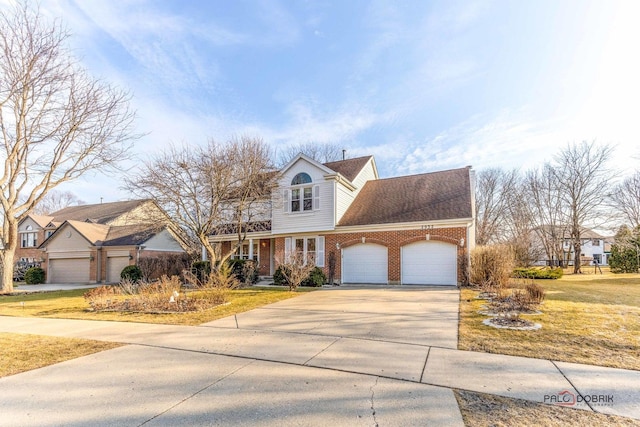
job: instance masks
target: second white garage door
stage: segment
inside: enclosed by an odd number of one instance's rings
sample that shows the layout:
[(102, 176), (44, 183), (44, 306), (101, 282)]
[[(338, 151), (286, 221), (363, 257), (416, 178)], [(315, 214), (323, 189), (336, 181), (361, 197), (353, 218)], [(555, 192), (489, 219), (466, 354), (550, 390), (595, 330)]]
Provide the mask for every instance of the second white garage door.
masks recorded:
[(121, 278), (120, 274), (125, 267), (129, 265), (129, 259), (128, 255), (126, 256), (107, 257), (107, 282), (112, 283), (116, 283), (120, 282)]
[(402, 259), (401, 266), (402, 284), (429, 285), (457, 285), (457, 249), (456, 245), (446, 243), (437, 241), (420, 241), (402, 247), (401, 254)]
[(69, 258), (65, 259), (50, 259), (49, 264), (49, 277), (47, 281), (49, 283), (89, 283), (89, 278), (90, 262), (89, 258)]
[(388, 260), (388, 253), (387, 248), (381, 245), (373, 244), (357, 244), (343, 249), (342, 254), (342, 283), (357, 283), (388, 284), (388, 270), (387, 266)]

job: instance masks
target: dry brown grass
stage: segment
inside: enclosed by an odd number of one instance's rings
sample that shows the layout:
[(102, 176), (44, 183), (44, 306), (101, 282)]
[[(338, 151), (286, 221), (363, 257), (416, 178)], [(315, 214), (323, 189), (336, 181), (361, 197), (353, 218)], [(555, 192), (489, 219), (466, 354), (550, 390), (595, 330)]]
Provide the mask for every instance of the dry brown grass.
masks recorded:
[(477, 427), (503, 427), (522, 426), (549, 427), (572, 426), (640, 426), (640, 421), (628, 418), (597, 413), (571, 408), (548, 405), (522, 400), (466, 391), (456, 390), (454, 393), (461, 411), (465, 425)]
[(8, 376), (83, 356), (121, 346), (117, 343), (71, 338), (64, 338), (22, 334), (0, 333), (0, 377)]
[[(297, 296), (299, 293), (290, 292), (283, 288), (248, 288), (229, 291), (227, 303), (207, 310), (183, 313), (167, 313), (163, 314), (112, 312), (95, 312), (89, 311), (90, 306), (82, 296), (87, 290), (62, 291), (9, 296), (0, 296), (0, 315), (31, 317), (44, 317), (91, 320), (125, 321), (147, 323), (190, 325), (197, 325), (238, 313), (250, 310), (261, 306)], [(297, 292), (304, 292), (309, 291), (301, 289)]]
[(498, 329), (485, 326), (481, 323), (487, 317), (478, 313), (487, 301), (475, 299), (480, 292), (464, 288), (461, 293), (459, 343), (459, 349), (539, 358), (620, 368), (640, 370), (640, 274), (625, 274), (615, 275), (607, 272), (602, 275), (598, 274), (566, 275), (560, 280), (542, 280), (536, 281), (546, 290), (546, 298), (540, 308), (544, 314), (538, 315), (527, 315), (522, 317), (542, 324), (542, 329), (534, 331), (521, 331)]

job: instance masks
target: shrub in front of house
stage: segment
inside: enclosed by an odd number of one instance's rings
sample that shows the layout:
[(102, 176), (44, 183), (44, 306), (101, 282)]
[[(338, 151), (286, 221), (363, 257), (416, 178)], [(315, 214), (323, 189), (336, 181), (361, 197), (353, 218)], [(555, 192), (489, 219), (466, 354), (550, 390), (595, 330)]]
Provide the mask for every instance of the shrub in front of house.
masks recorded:
[(255, 261), (251, 260), (233, 259), (228, 261), (229, 265), (231, 268), (232, 272), (241, 284), (247, 285), (256, 284), (259, 278), (258, 273), (258, 267)]
[[(314, 267), (307, 278), (301, 282), (300, 286), (307, 287), (321, 287), (327, 282), (327, 278), (323, 271), (320, 267)], [(284, 273), (283, 272), (284, 266), (279, 266), (274, 273), (273, 277), (274, 285), (279, 286), (289, 286), (289, 283)]]
[(27, 284), (40, 284), (45, 283), (45, 272), (42, 268), (38, 267), (32, 267), (28, 268), (24, 274), (24, 279)]
[(198, 280), (202, 282), (206, 282), (207, 278), (211, 272), (211, 265), (209, 261), (197, 261), (192, 263), (191, 272), (195, 275)]
[(283, 269), (287, 267), (279, 266), (276, 270), (273, 275), (274, 285), (279, 286), (288, 286), (288, 282), (286, 277), (284, 273), (283, 274)]
[(514, 269), (512, 276), (516, 278), (541, 279), (558, 279), (563, 276), (563, 272), (562, 268), (559, 267), (555, 268), (518, 268)]
[(493, 291), (503, 288), (507, 286), (514, 267), (514, 261), (513, 254), (508, 246), (500, 245), (494, 245), (490, 246), (480, 246), (475, 248), (471, 253), (470, 279), (472, 284), (481, 286), (486, 291)]
[(314, 287), (321, 287), (327, 282), (327, 278), (322, 269), (316, 266), (309, 275), (309, 277), (302, 282), (301, 286)]
[(142, 278), (142, 272), (140, 268), (136, 265), (130, 265), (123, 268), (121, 272), (120, 276), (122, 280), (128, 280), (132, 282), (139, 282)]

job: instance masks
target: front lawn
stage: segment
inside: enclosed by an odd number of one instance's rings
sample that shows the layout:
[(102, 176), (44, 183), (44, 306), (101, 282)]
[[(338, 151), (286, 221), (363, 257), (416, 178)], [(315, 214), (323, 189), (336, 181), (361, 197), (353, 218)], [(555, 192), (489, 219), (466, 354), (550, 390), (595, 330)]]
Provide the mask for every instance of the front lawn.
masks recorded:
[(7, 296), (0, 296), (0, 315), (32, 317), (45, 317), (90, 320), (124, 321), (133, 322), (171, 324), (182, 325), (197, 325), (289, 298), (296, 297), (297, 293), (288, 291), (283, 288), (266, 287), (264, 288), (252, 288), (233, 290), (229, 292), (228, 303), (204, 311), (170, 314), (125, 313), (113, 312), (96, 312), (88, 311), (89, 305), (82, 296), (88, 290), (60, 291)]
[(459, 349), (522, 356), (619, 368), (640, 370), (640, 274), (600, 274), (567, 275), (557, 280), (541, 280), (535, 281), (546, 289), (546, 298), (541, 307), (543, 314), (521, 316), (527, 319), (542, 324), (542, 329), (531, 331), (522, 331), (497, 329), (481, 324), (487, 317), (478, 313), (487, 301), (476, 299), (480, 292), (470, 289), (461, 289)]
[(0, 377), (8, 376), (71, 359), (121, 346), (121, 344), (109, 342), (72, 338), (64, 338), (22, 334), (0, 333)]

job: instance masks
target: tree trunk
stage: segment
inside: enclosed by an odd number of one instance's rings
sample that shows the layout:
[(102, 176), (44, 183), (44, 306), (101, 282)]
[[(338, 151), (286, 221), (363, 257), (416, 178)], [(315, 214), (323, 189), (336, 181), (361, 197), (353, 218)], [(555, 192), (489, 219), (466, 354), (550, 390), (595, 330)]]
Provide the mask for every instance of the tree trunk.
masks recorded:
[(0, 289), (0, 294), (4, 294), (13, 292), (13, 276), (15, 253), (18, 241), (17, 222), (10, 217), (5, 216), (4, 220), (5, 222), (3, 229), (3, 237), (4, 247), (0, 257), (1, 265), (2, 285)]
[(574, 242), (574, 274), (580, 274), (582, 273), (581, 268), (581, 245), (579, 241), (578, 242)]

